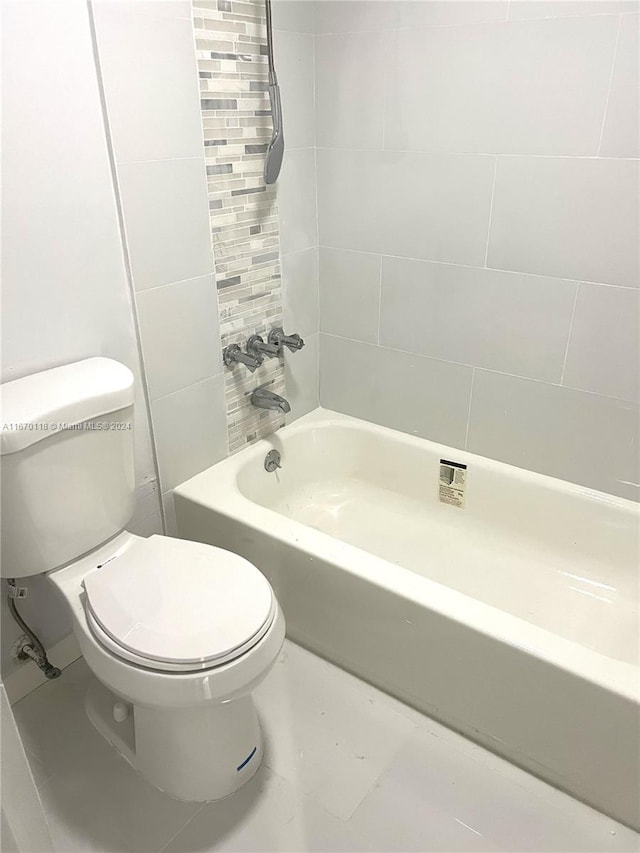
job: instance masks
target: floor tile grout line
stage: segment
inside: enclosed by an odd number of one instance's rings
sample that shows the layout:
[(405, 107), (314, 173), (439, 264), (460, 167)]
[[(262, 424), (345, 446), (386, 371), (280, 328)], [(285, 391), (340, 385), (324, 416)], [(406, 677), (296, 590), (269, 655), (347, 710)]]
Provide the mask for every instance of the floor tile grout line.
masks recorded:
[(198, 815), (202, 812), (202, 811), (208, 804), (203, 802), (200, 807), (181, 825), (177, 832), (176, 832), (167, 840), (165, 844), (156, 851), (156, 853), (163, 853), (166, 849), (180, 834), (194, 819)]
[(367, 799), (376, 789), (382, 777), (389, 769), (402, 751), (421, 728), (407, 716), (405, 718), (410, 722), (413, 727), (397, 745), (393, 754), (389, 756), (370, 786), (353, 810), (349, 817), (345, 822), (348, 825), (354, 826), (355, 825), (352, 821), (358, 811), (364, 804)]

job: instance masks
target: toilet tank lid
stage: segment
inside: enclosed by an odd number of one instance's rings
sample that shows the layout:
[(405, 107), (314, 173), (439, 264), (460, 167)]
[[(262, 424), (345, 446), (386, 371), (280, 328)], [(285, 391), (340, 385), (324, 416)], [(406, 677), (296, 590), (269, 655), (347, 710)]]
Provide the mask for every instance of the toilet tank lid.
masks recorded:
[(66, 425), (76, 425), (132, 405), (134, 397), (134, 378), (132, 372), (124, 365), (112, 359), (101, 357), (95, 357), (29, 375), (0, 385), (0, 414), (2, 421), (0, 436), (0, 455), (15, 453), (51, 435)]

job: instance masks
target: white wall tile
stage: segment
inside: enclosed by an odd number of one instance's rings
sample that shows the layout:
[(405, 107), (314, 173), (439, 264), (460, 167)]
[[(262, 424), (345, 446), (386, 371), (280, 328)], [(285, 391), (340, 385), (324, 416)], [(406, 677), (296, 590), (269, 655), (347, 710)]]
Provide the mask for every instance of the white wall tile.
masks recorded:
[(526, 19), (611, 14), (638, 11), (639, 4), (637, 0), (511, 0), (509, 14), (510, 19)]
[(320, 247), (320, 323), (321, 331), (335, 335), (371, 343), (376, 343), (378, 339), (378, 330), (380, 295), (381, 257), (377, 255)]
[(638, 162), (607, 159), (500, 157), (498, 161), (487, 265), (495, 268), (630, 286), (638, 286)]
[(202, 152), (202, 136), (199, 105), (198, 82), (190, 4), (181, 0), (93, 0), (97, 40), (108, 113), (116, 160), (121, 162), (181, 157), (199, 157)]
[(317, 408), (319, 401), (318, 377), (319, 373), (319, 334), (305, 336), (305, 345), (302, 350), (293, 353), (285, 352), (285, 375), (286, 397), (291, 407), (291, 411), (287, 416), (287, 423)]
[(210, 275), (139, 292), (136, 299), (138, 311), (148, 385), (151, 398), (156, 399), (206, 378), (222, 373), (223, 368), (220, 347), (217, 295), (214, 276)]
[(280, 245), (282, 255), (317, 246), (316, 180), (315, 153), (313, 149), (287, 150), (277, 188), (277, 198), (280, 217)]
[(615, 63), (603, 132), (600, 154), (605, 157), (640, 157), (640, 40), (639, 35), (640, 15), (626, 15), (622, 17)]
[(378, 149), (383, 145), (383, 120), (385, 65), (384, 51), (386, 37), (382, 34), (373, 32), (352, 34), (320, 36), (316, 38), (316, 96), (317, 146), (322, 147)]
[(286, 333), (297, 332), (304, 337), (319, 333), (318, 302), (319, 290), (318, 251), (316, 247), (281, 256), (282, 276), (283, 318)]
[(471, 407), (467, 449), (475, 453), (617, 495), (637, 500), (639, 495), (640, 471), (638, 443), (639, 411), (633, 404), (577, 390), (476, 369)]
[(321, 245), (425, 259), (483, 265), (484, 261), (494, 164), (493, 157), (462, 155), (443, 155), (335, 150), (318, 150), (318, 199)]
[[(318, 51), (318, 197), (320, 252), (320, 330), (352, 341), (321, 335), (321, 399), (328, 387), (327, 365), (333, 365), (332, 387), (339, 388), (351, 413), (382, 422), (389, 406), (376, 411), (366, 391), (370, 380), (384, 387), (381, 352), (410, 347), (433, 358), (459, 360), (484, 368), (559, 384), (567, 356), (565, 380), (602, 394), (630, 396), (635, 377), (631, 365), (638, 338), (629, 309), (615, 342), (605, 340), (597, 365), (590, 362), (588, 313), (575, 301), (579, 280), (633, 288), (638, 285), (638, 163), (620, 158), (637, 157), (637, 20), (638, 0), (550, 0), (546, 2), (365, 2), (323, 2), (317, 8)], [(375, 343), (378, 336), (373, 265), (379, 254), (396, 274), (383, 290), (380, 347), (367, 347), (368, 361), (354, 354), (357, 338)], [(577, 456), (558, 476), (589, 476), (587, 452)], [(384, 152), (374, 151), (380, 135), (375, 111), (385, 100)], [(432, 262), (429, 276), (421, 277), (419, 260), (460, 265), (455, 273)], [(376, 102), (367, 86), (377, 90), (381, 71), (386, 79), (384, 97)], [(601, 312), (601, 330), (615, 323), (615, 310)], [(622, 460), (618, 479), (636, 480)], [(450, 317), (457, 318), (460, 335), (448, 335)], [(577, 305), (571, 349), (567, 350), (573, 307)], [(568, 393), (562, 400), (591, 400), (592, 395)], [(507, 399), (496, 402), (496, 417), (509, 408)], [(534, 398), (541, 383), (521, 384)], [(339, 271), (354, 266), (346, 287)], [(387, 41), (388, 51), (366, 49)], [(345, 366), (351, 360), (361, 367), (357, 374)], [(591, 451), (600, 450), (594, 431)], [(635, 300), (632, 291), (620, 299)]]
[[(10, 2), (2, 6), (2, 50), (5, 72), (3, 83), (2, 164), (2, 358), (2, 382), (99, 354), (117, 359), (133, 370), (135, 379), (135, 406), (134, 429), (136, 486), (156, 478), (128, 283), (93, 52), (87, 3)], [(34, 578), (25, 614), (47, 644), (56, 643), (71, 632), (69, 614), (56, 600), (47, 584)], [(4, 675), (26, 665), (12, 660), (9, 648), (20, 632), (2, 604), (2, 670)], [(137, 489), (135, 522), (152, 514), (152, 501), (142, 501)], [(46, 98), (41, 95), (46, 80)]]
[(320, 34), (329, 33), (343, 33), (377, 31), (383, 31), (397, 26), (398, 20), (398, 0), (320, 0), (316, 5), (316, 33)]
[[(135, 375), (135, 422), (134, 426), (136, 485), (156, 479), (132, 310), (94, 57), (87, 4), (78, 0), (62, 3), (10, 0), (2, 5), (3, 102), (2, 143), (3, 192), (2, 197), (2, 382), (95, 355), (112, 357), (130, 366)], [(40, 595), (36, 583), (30, 591), (27, 616), (47, 643), (57, 642), (71, 631), (69, 615), (52, 597), (52, 592), (44, 583)], [(10, 657), (11, 644), (20, 631), (2, 612), (3, 674), (18, 666)], [(148, 502), (137, 500), (136, 519), (153, 514)]]
[[(45, 2), (14, 2), (3, 4), (2, 44), (5, 73), (3, 88), (2, 155), (2, 381), (95, 355), (109, 355), (134, 368), (137, 356), (130, 300), (92, 49), (86, 5), (71, 2), (55, 8)], [(47, 96), (40, 97), (46, 80)]]
[(155, 401), (152, 406), (155, 436), (159, 460), (161, 481), (163, 492), (169, 491), (182, 482), (227, 457), (227, 435), (226, 412), (224, 400), (224, 379), (221, 375), (195, 384)]
[(136, 489), (136, 505), (134, 515), (127, 525), (127, 530), (137, 535), (147, 537), (154, 533), (163, 534), (163, 523), (160, 504), (159, 482), (155, 479), (142, 484)]
[(177, 537), (177, 525), (173, 490), (163, 493), (162, 498), (165, 521), (166, 532), (166, 536)]
[(382, 269), (382, 300), (380, 314), (380, 344), (434, 357), (549, 381), (560, 382), (577, 286), (575, 282), (471, 268), (384, 257)]
[(274, 30), (278, 30), (302, 33), (315, 33), (316, 0), (273, 0), (272, 7), (272, 17)]
[(640, 346), (640, 293), (633, 289), (580, 284), (563, 382), (565, 385), (637, 402), (640, 394)]
[(477, 153), (597, 155), (619, 20), (613, 16), (511, 23), (466, 27), (445, 27), (397, 32), (391, 37), (385, 93), (385, 148), (392, 150), (452, 151)]
[(397, 0), (397, 23), (399, 28), (417, 29), (432, 26), (444, 26), (459, 25), (506, 20), (509, 4), (508, 0), (443, 0)]
[(411, 434), (458, 447), (464, 446), (472, 372), (471, 368), (323, 334), (321, 338), (321, 373), (320, 400), (322, 406)]
[(274, 54), (281, 91), (284, 133), (287, 150), (298, 148), (313, 147), (315, 143), (314, 94), (314, 39), (312, 35), (292, 32), (276, 31), (274, 35)]
[(213, 259), (210, 240), (207, 193), (203, 159), (178, 159), (122, 164), (117, 168), (124, 211), (125, 227), (128, 241), (135, 289), (140, 290), (207, 274), (213, 272)]

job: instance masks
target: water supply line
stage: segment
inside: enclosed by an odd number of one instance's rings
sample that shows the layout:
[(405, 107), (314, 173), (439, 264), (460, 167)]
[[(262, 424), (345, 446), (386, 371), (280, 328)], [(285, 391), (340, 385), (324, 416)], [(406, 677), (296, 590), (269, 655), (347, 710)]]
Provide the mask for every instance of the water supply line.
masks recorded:
[(55, 679), (61, 675), (61, 670), (50, 663), (44, 645), (18, 612), (15, 599), (26, 597), (27, 592), (26, 587), (17, 587), (14, 577), (7, 579), (9, 589), (7, 600), (9, 611), (15, 621), (22, 630), (26, 636), (18, 646), (17, 655), (19, 660), (32, 659), (43, 673), (47, 679)]
[(277, 180), (281, 169), (284, 153), (284, 139), (280, 90), (275, 69), (273, 54), (273, 38), (271, 4), (271, 0), (265, 0), (269, 75), (268, 89), (270, 98), (273, 127), (272, 137), (267, 149), (264, 170), (264, 179), (266, 184), (274, 184)]

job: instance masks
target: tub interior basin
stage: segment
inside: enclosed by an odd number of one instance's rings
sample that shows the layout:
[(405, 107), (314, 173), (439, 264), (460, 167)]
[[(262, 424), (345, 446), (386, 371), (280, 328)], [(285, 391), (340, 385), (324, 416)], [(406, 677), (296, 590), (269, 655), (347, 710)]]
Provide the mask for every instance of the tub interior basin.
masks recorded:
[[(633, 503), (411, 437), (391, 442), (382, 431), (351, 428), (342, 423), (291, 434), (282, 450), (282, 469), (267, 474), (258, 459), (245, 461), (238, 473), (238, 488), (246, 498), (287, 518), (437, 582), (607, 656), (626, 663), (638, 663), (638, 564), (639, 554), (638, 507)], [(439, 496), (440, 460), (451, 458), (468, 467), (464, 508), (440, 502)]]

